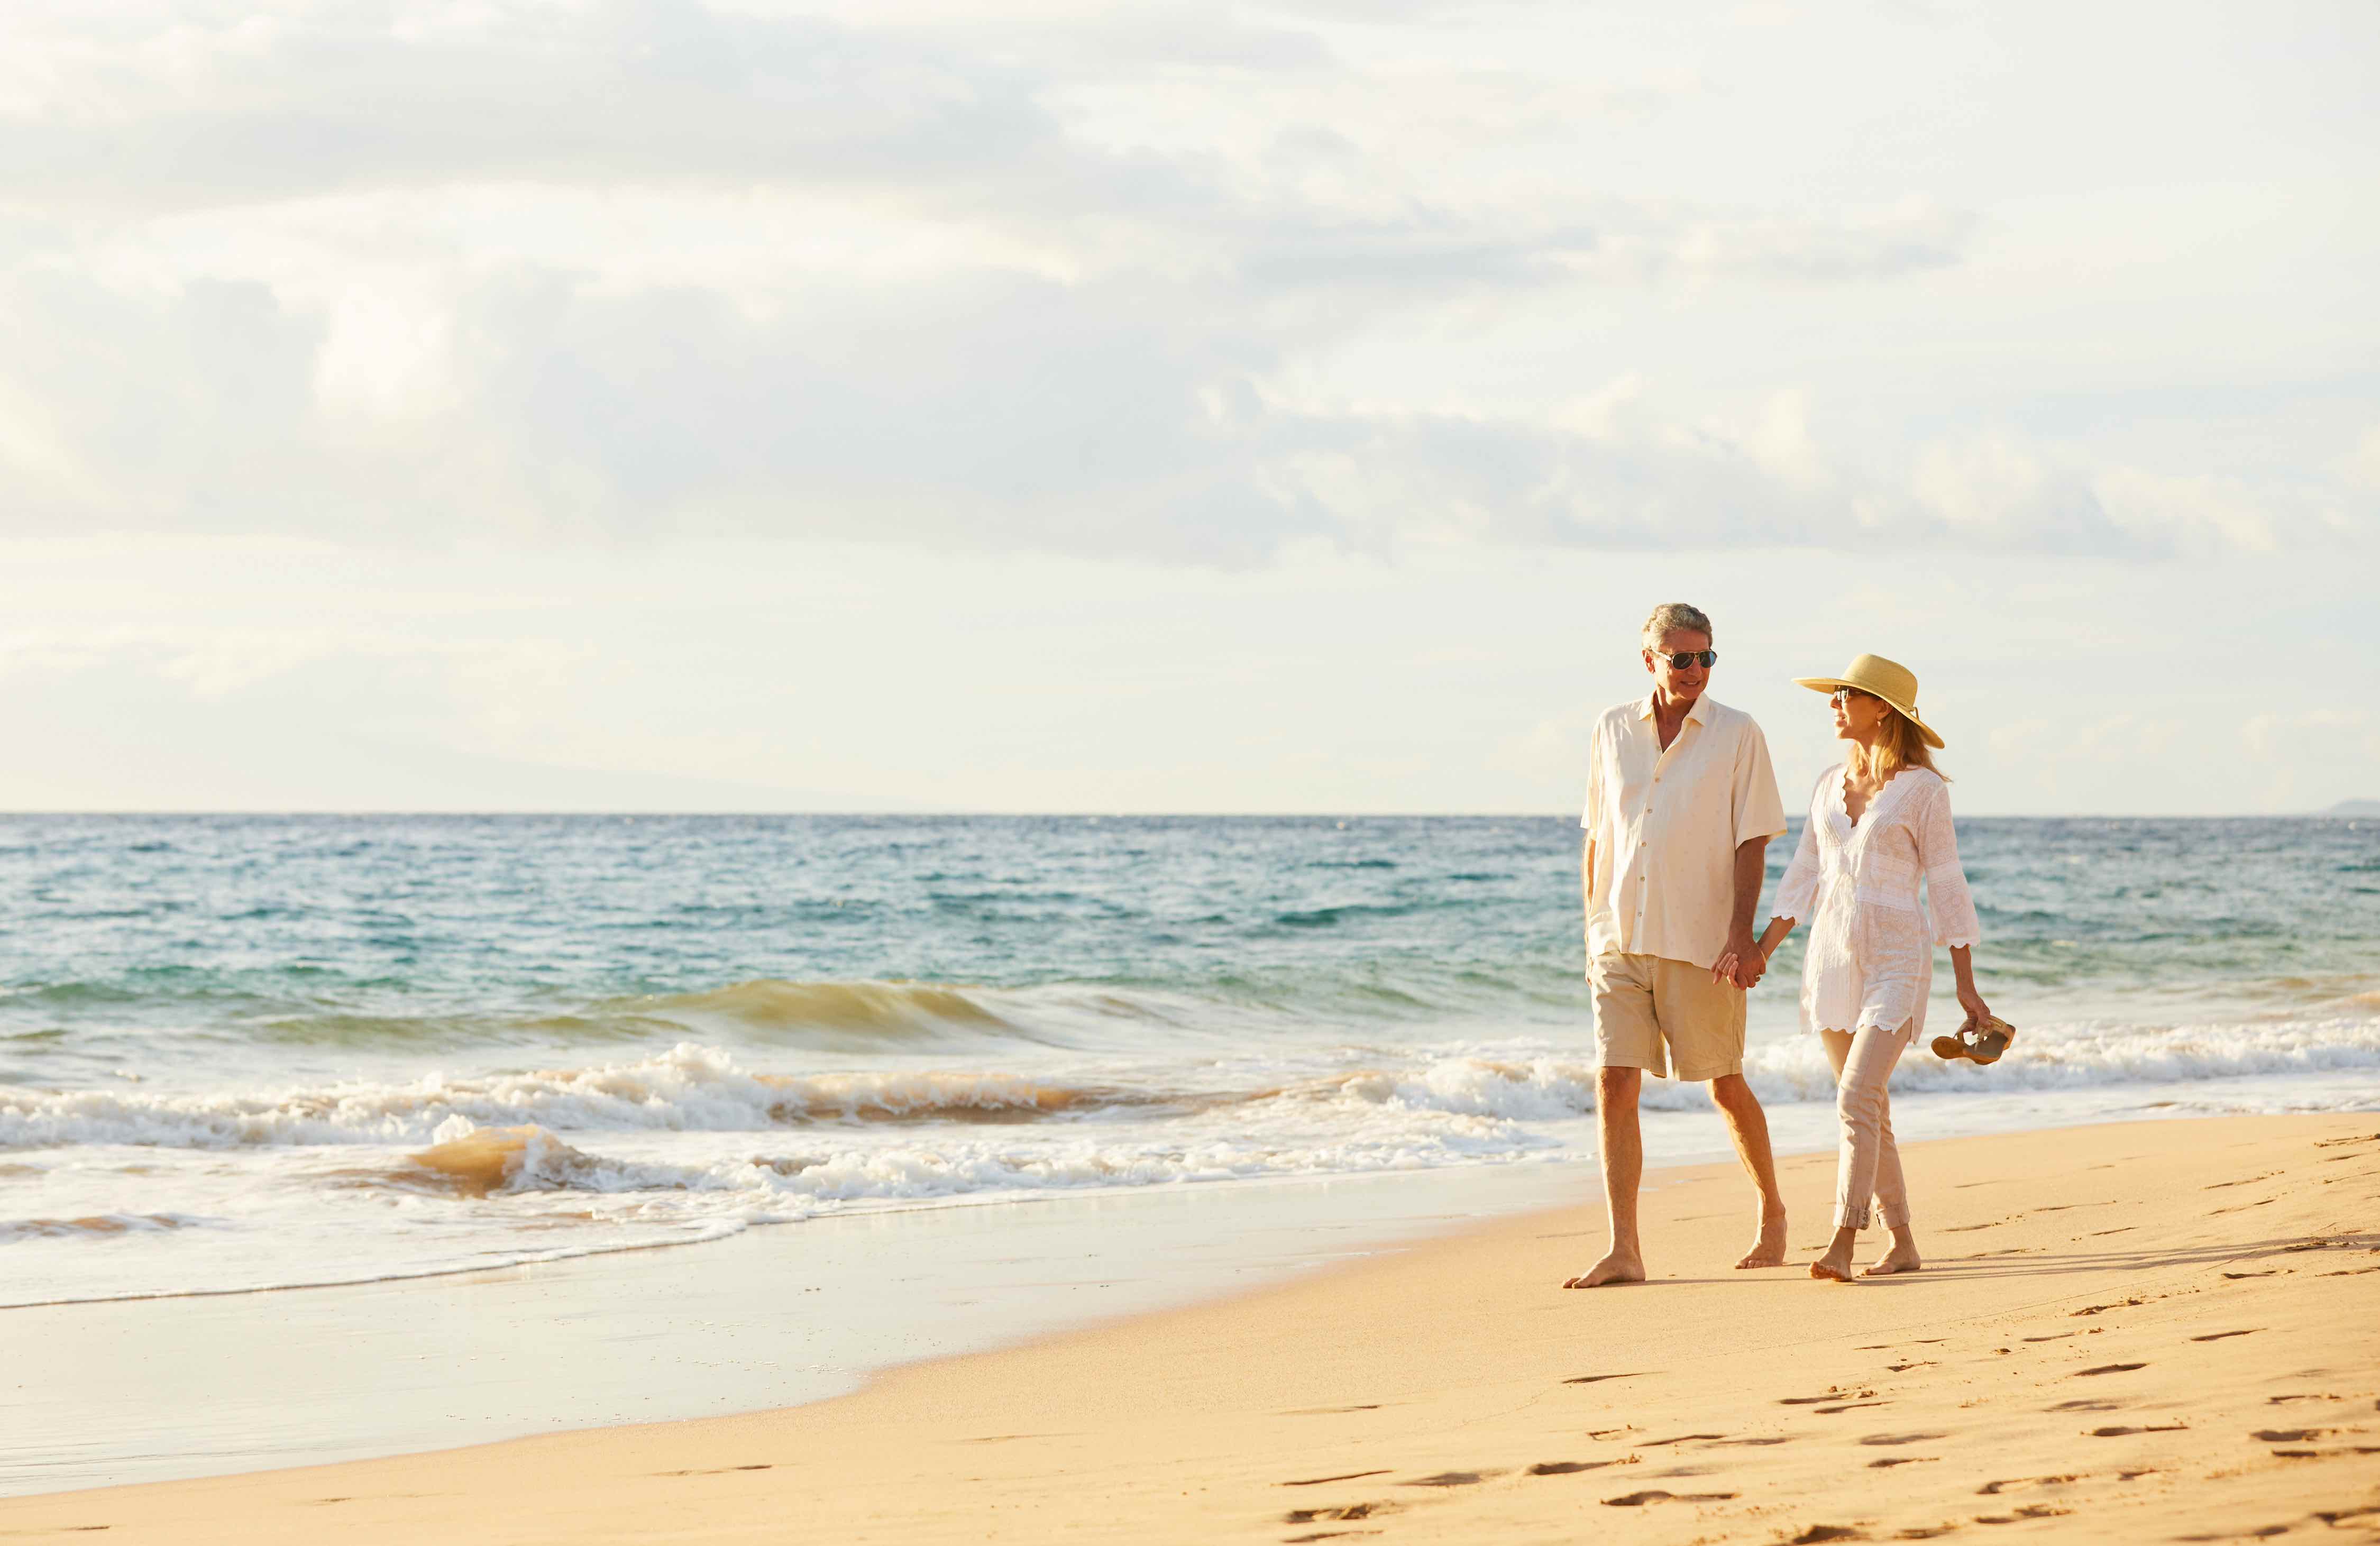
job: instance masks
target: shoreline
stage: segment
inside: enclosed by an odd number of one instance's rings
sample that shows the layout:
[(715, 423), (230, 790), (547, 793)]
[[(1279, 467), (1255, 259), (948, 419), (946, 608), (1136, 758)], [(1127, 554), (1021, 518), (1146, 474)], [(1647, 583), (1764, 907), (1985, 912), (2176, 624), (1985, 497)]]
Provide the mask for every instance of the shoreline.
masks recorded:
[(1728, 1273), (1744, 1221), (1732, 1163), (1667, 1171), (1644, 1197), (1651, 1284), (1577, 1294), (1550, 1286), (1593, 1256), (1602, 1225), (1592, 1204), (1518, 1214), (1244, 1292), (886, 1370), (856, 1394), (779, 1410), (568, 1433), (335, 1465), (0, 1501), (0, 1529), (39, 1536), (107, 1527), (111, 1540), (415, 1541), (457, 1531), (510, 1541), (780, 1540), (790, 1519), (844, 1540), (1113, 1538), (1279, 1540), (1381, 1533), (1407, 1540), (1556, 1539), (1620, 1521), (1646, 1540), (1852, 1539), (2025, 1521), (2074, 1539), (2308, 1525), (2380, 1530), (2380, 1321), (2372, 1316), (2380, 1248), (2380, 1119), (2358, 1114), (2136, 1122), (1910, 1144), (1905, 1151), (1929, 1267), (1917, 1276), (1836, 1288), (1798, 1276), (1831, 1182), (1831, 1154), (1781, 1157), (1797, 1257), (1786, 1270)]
[[(779, 1409), (844, 1395), (903, 1364), (972, 1353), (1268, 1284), (1498, 1216), (1543, 1209), (1594, 1189), (1592, 1167), (1546, 1163), (1108, 1191), (820, 1216), (714, 1238), (488, 1268), (339, 1284), (79, 1300), (0, 1309), (0, 1339), (18, 1379), (0, 1388), (0, 1430), (40, 1434), (0, 1448), (0, 1498), (243, 1473), (407, 1454), (615, 1424)], [(720, 1349), (778, 1343), (766, 1354), (722, 1358)]]

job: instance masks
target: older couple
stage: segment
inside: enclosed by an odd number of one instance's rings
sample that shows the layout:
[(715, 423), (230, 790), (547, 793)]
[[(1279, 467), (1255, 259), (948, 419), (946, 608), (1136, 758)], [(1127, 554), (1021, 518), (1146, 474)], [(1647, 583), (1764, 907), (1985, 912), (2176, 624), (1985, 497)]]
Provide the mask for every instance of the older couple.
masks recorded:
[(1912, 1272), (1921, 1265), (1889, 1120), (1888, 1079), (1900, 1054), (1923, 1028), (1936, 942), (1950, 946), (1968, 1030), (1993, 1021), (1973, 981), (1972, 949), (1980, 933), (1957, 853), (1944, 781), (1928, 755), (1944, 742), (1916, 713), (1914, 675), (1880, 656), (1862, 655), (1840, 676), (1795, 679), (1829, 695), (1837, 736), (1852, 744), (1812, 790), (1808, 819), (1764, 935), (1753, 933), (1768, 843), (1786, 828), (1764, 735), (1749, 717), (1706, 694), (1717, 659), (1710, 619), (1695, 607), (1671, 603), (1653, 609), (1640, 640), (1651, 693), (1602, 713), (1592, 730), (1582, 877), (1597, 1051), (1597, 1116), (1611, 1243), (1605, 1256), (1563, 1286), (1589, 1288), (1645, 1278), (1635, 1206), (1644, 1165), (1637, 1106), (1644, 1075), (1706, 1082), (1758, 1196), (1756, 1236), (1738, 1268), (1777, 1267), (1785, 1260), (1785, 1213), (1763, 1111), (1742, 1076), (1746, 992), (1760, 982), (1773, 950), (1803, 918), (1812, 925), (1802, 997), (1803, 1028), (1819, 1033), (1837, 1075), (1840, 1137), (1834, 1239), (1810, 1274), (1849, 1283), (1852, 1253), (1875, 1200), (1890, 1244), (1867, 1274)]

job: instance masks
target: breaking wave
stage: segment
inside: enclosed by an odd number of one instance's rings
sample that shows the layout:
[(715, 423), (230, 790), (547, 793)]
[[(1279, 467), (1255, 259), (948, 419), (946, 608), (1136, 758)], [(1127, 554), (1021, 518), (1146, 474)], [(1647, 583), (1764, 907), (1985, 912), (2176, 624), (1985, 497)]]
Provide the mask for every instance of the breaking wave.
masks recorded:
[(1008, 1073), (893, 1071), (786, 1076), (749, 1072), (722, 1050), (685, 1042), (658, 1057), (582, 1070), (528, 1072), (463, 1077), (431, 1075), (406, 1084), (358, 1084), (267, 1095), (166, 1095), (115, 1089), (54, 1092), (0, 1086), (0, 1147), (40, 1148), (98, 1144), (188, 1148), (434, 1142), (441, 1127), (459, 1118), (476, 1126), (541, 1126), (576, 1131), (740, 1131), (825, 1123), (1023, 1121), (1115, 1108), (1196, 1102), (1197, 1097), (1037, 1080)]
[(107, 1213), (71, 1218), (36, 1218), (0, 1222), (0, 1245), (26, 1239), (107, 1238), (139, 1233), (159, 1233), (205, 1225), (213, 1221), (171, 1211), (140, 1214)]
[[(752, 1071), (722, 1048), (686, 1041), (657, 1056), (593, 1067), (342, 1085), (267, 1094), (173, 1094), (125, 1088), (57, 1091), (0, 1086), (0, 1149), (100, 1144), (206, 1149), (287, 1145), (430, 1145), (448, 1125), (577, 1132), (737, 1132), (904, 1124), (1027, 1124), (1129, 1117), (1157, 1120), (1281, 1102), (1288, 1111), (1323, 1102), (1523, 1122), (1560, 1120), (1594, 1110), (1592, 1059), (1417, 1050), (1370, 1065), (1294, 1075), (1215, 1077), (1213, 1084), (1075, 1080), (1002, 1071), (895, 1070), (787, 1075)], [(2380, 1016), (2151, 1027), (2093, 1021), (2026, 1029), (2008, 1058), (1991, 1068), (1937, 1061), (1921, 1045), (1906, 1054), (1895, 1075), (1896, 1090), (1979, 1095), (2380, 1068)], [(1755, 1092), (1767, 1102), (1830, 1101), (1834, 1079), (1815, 1039), (1794, 1036), (1752, 1046), (1744, 1070)], [(1699, 1089), (1652, 1080), (1643, 1097), (1654, 1108), (1691, 1109), (1705, 1101)]]
[(732, 1021), (747, 1029), (774, 1030), (810, 1029), (889, 1035), (914, 1034), (951, 1027), (997, 1030), (1008, 1023), (960, 988), (943, 985), (897, 982), (811, 982), (762, 979), (698, 992), (647, 995), (614, 1001), (606, 1007), (657, 1018), (696, 1022), (710, 1018)]

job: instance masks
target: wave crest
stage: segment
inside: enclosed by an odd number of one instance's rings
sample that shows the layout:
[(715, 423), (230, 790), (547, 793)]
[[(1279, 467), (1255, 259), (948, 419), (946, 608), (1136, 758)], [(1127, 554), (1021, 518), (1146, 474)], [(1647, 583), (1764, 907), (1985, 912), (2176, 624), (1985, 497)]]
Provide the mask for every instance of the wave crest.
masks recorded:
[(443, 1142), (453, 1121), (485, 1128), (539, 1127), (570, 1131), (740, 1131), (833, 1123), (1030, 1121), (1120, 1106), (1152, 1107), (1196, 1102), (1196, 1097), (1040, 1081), (1001, 1072), (877, 1072), (791, 1076), (750, 1073), (722, 1049), (682, 1043), (661, 1056), (597, 1067), (457, 1077), (431, 1076), (406, 1084), (364, 1084), (262, 1095), (174, 1095), (112, 1090), (55, 1092), (0, 1088), (0, 1147), (45, 1148), (91, 1144), (185, 1148)]
[(704, 1186), (704, 1175), (675, 1166), (599, 1158), (574, 1148), (542, 1126), (476, 1127), (458, 1118), (441, 1128), (441, 1141), (409, 1157), (413, 1174), (397, 1177), (401, 1182), (425, 1178), (436, 1189), (468, 1197), (566, 1190), (608, 1192), (696, 1189)]
[(819, 1029), (846, 1032), (914, 1033), (952, 1026), (1003, 1029), (1008, 1022), (955, 987), (921, 983), (808, 981), (759, 979), (698, 992), (648, 995), (615, 1002), (613, 1006), (661, 1018), (717, 1017), (735, 1021), (744, 1028), (768, 1030)]
[(15, 1240), (37, 1238), (103, 1238), (136, 1233), (158, 1233), (204, 1225), (211, 1221), (173, 1211), (143, 1214), (110, 1213), (71, 1218), (35, 1218), (0, 1223), (0, 1245)]

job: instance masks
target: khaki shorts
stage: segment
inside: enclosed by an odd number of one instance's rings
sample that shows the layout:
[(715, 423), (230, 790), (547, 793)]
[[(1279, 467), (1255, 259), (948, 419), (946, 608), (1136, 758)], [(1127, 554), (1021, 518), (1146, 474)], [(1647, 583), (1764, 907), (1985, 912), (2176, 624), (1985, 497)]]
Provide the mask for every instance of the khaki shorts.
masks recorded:
[(1730, 984), (1713, 981), (1709, 969), (1665, 957), (1639, 955), (1606, 955), (1593, 957), (1588, 973), (1593, 989), (1598, 1065), (1642, 1068), (1658, 1077), (1670, 1077), (1663, 1044), (1676, 1063), (1676, 1078), (1700, 1083), (1742, 1071), (1746, 1021), (1745, 993)]

